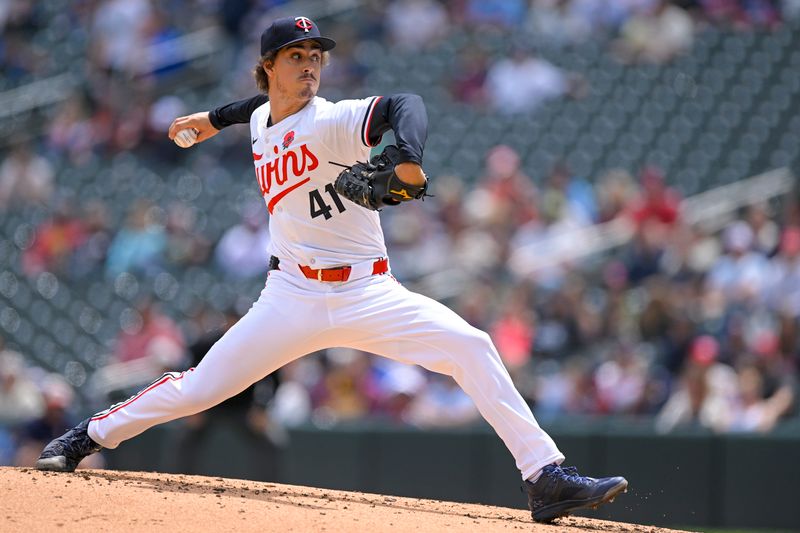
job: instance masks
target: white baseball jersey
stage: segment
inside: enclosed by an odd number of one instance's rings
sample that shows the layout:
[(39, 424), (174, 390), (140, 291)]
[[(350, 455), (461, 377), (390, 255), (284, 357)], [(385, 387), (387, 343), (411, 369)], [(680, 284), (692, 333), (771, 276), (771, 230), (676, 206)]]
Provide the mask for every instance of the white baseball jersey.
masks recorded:
[(300, 111), (269, 127), (270, 106), (269, 102), (256, 109), (251, 118), (250, 127), (256, 178), (270, 215), (271, 253), (283, 260), (319, 269), (386, 257), (386, 249), (378, 214), (337, 195), (333, 187), (334, 180), (343, 169), (331, 163), (351, 164), (369, 159), (370, 147), (367, 133), (374, 108), (380, 97), (357, 100), (345, 100), (335, 103), (316, 97)]

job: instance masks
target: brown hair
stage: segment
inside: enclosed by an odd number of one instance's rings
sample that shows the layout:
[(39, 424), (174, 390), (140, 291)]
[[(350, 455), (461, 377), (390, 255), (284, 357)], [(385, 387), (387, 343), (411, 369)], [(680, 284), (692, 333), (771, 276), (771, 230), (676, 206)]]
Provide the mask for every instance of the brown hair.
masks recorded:
[[(269, 85), (268, 76), (263, 66), (265, 62), (272, 64), (275, 60), (279, 51), (280, 50), (274, 50), (268, 52), (260, 57), (253, 69), (253, 74), (258, 90), (266, 94), (268, 93)], [(325, 51), (322, 54), (322, 59), (321, 63), (323, 67), (327, 65), (329, 61), (329, 52)]]

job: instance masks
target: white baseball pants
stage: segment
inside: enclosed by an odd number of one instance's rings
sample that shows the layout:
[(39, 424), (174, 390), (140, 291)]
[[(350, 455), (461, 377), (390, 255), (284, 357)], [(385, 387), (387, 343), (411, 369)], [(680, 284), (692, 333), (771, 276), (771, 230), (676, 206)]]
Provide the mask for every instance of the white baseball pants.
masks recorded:
[(194, 370), (167, 374), (128, 400), (93, 416), (88, 428), (90, 437), (105, 448), (113, 448), (155, 425), (203, 411), (242, 391), (252, 384), (286, 364), (306, 354), (332, 347), (347, 347), (380, 355), (405, 363), (418, 364), (432, 371), (452, 376), (474, 402), (482, 415), (492, 426), (511, 452), (524, 479), (528, 479), (546, 465), (563, 461), (564, 457), (548, 434), (540, 428), (527, 405), (516, 389), (487, 333), (473, 327), (447, 307), (429, 298), (409, 291), (389, 275), (368, 276), (342, 283), (329, 283), (306, 279), (300, 275), (273, 269), (259, 298), (246, 315), (216, 343)]

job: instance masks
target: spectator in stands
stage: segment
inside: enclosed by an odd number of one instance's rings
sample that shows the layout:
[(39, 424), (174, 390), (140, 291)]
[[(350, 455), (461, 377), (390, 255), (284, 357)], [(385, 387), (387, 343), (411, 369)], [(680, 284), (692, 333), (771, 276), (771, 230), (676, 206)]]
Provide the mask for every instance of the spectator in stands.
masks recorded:
[(565, 221), (570, 226), (583, 226), (593, 224), (597, 217), (597, 208), (593, 186), (584, 179), (573, 175), (568, 165), (563, 161), (558, 161), (552, 168), (547, 179), (547, 184), (542, 193), (541, 203), (543, 212), (548, 219)]
[(23, 269), (27, 275), (33, 277), (45, 271), (51, 272), (59, 276), (63, 276), (69, 273), (74, 251), (83, 245), (86, 239), (86, 232), (83, 221), (77, 216), (72, 198), (63, 198), (58, 201), (53, 214), (53, 218), (44, 222), (36, 229), (33, 242), (29, 248), (25, 251), (22, 259)]
[(770, 213), (771, 209), (769, 205), (765, 202), (759, 202), (759, 203), (749, 206), (744, 217), (745, 221), (749, 224), (753, 232), (753, 249), (771, 257), (778, 247), (780, 236), (780, 229), (777, 224), (772, 218)]
[[(148, 109), (152, 104), (152, 96), (142, 87), (117, 85), (118, 81), (114, 79), (115, 83), (111, 84), (104, 95), (112, 113), (112, 126), (110, 142), (110, 149), (117, 151), (123, 151), (134, 150), (144, 142), (147, 128)], [(119, 98), (125, 98), (125, 106), (119, 105)], [(145, 82), (139, 82), (142, 86)]]
[(768, 275), (768, 282), (769, 290), (768, 301), (773, 310), (780, 313), (785, 313), (796, 320), (800, 318), (800, 226), (789, 226), (783, 230), (778, 253), (771, 261), (771, 271)]
[(13, 427), (19, 424), (40, 417), (44, 409), (44, 403), (40, 392), (34, 381), (27, 377), (23, 358), (20, 354), (4, 347), (4, 340), (0, 335), (0, 426)]
[[(44, 401), (44, 409), (40, 416), (28, 421), (21, 428), (15, 463), (16, 466), (33, 466), (38, 456), (41, 447), (62, 434), (76, 423), (75, 415), (71, 412), (74, 396), (73, 388), (58, 374), (48, 374), (42, 381), (40, 385), (41, 394)], [(102, 468), (104, 464), (102, 455), (96, 454), (80, 464), (82, 468)]]
[(110, 0), (99, 5), (94, 14), (90, 37), (92, 43), (89, 48), (98, 67), (104, 71), (131, 74), (135, 72), (137, 58), (144, 49), (146, 29), (154, 8), (149, 0)]
[(252, 204), (244, 207), (241, 222), (225, 231), (218, 243), (214, 252), (216, 263), (228, 277), (244, 279), (266, 274), (269, 257), (268, 249), (270, 240), (267, 222), (263, 214), (263, 205)]
[(729, 431), (742, 432), (767, 432), (774, 428), (779, 419), (788, 412), (794, 402), (794, 394), (791, 386), (783, 386), (769, 396), (765, 398), (764, 383), (764, 378), (758, 367), (754, 365), (744, 365), (737, 371), (738, 377), (739, 391)]
[[(533, 181), (522, 169), (522, 161), (517, 151), (509, 146), (505, 145), (497, 145), (489, 150), (486, 155), (484, 174), (478, 179), (478, 187), (474, 193), (481, 197), (488, 194), (489, 200), (485, 208), (490, 211), (484, 215), (491, 220), (504, 221), (512, 226), (517, 226), (539, 218), (538, 205), (538, 193)], [(467, 199), (468, 208), (472, 203), (483, 203), (473, 199)]]
[(660, 273), (668, 237), (667, 233), (663, 231), (663, 227), (652, 222), (648, 222), (642, 230), (636, 232), (631, 239), (623, 248), (623, 254), (622, 258), (626, 269), (628, 281), (636, 286), (647, 279)]
[(469, 47), (459, 51), (457, 62), (458, 67), (453, 69), (452, 78), (449, 84), (449, 89), (455, 100), (478, 107), (482, 107), (487, 104), (486, 81), (489, 65), (489, 58), (487, 53), (478, 47)]
[(686, 265), (695, 275), (700, 274), (704, 274), (710, 270), (722, 252), (722, 244), (716, 236), (700, 227), (687, 228), (690, 241), (686, 259)]
[(141, 31), (141, 37), (143, 46), (136, 55), (135, 73), (139, 76), (150, 78), (151, 82), (159, 81), (152, 78), (166, 77), (172, 75), (180, 75), (186, 67), (187, 63), (185, 46), (176, 41), (181, 36), (181, 32), (171, 20), (166, 9), (156, 3), (152, 3), (148, 18)]
[(167, 208), (167, 220), (166, 227), (167, 241), (165, 256), (168, 262), (175, 266), (184, 268), (190, 266), (204, 264), (209, 255), (211, 245), (206, 238), (195, 230), (196, 215), (193, 207), (181, 202), (174, 202)]
[(13, 208), (18, 209), (32, 203), (46, 204), (49, 200), (53, 193), (55, 172), (51, 164), (43, 157), (34, 153), (34, 148), (29, 142), (17, 141), (0, 164), (0, 212)]
[(787, 20), (794, 20), (800, 17), (800, 0), (783, 0), (780, 5), (782, 16)]
[(486, 279), (481, 277), (475, 277), (471, 282), (470, 291), (461, 291), (456, 297), (452, 307), (472, 325), (488, 331), (491, 327), (497, 305), (498, 296), (497, 286)]
[(98, 135), (92, 122), (89, 99), (83, 94), (76, 92), (65, 100), (58, 106), (56, 114), (47, 127), (47, 146), (55, 155), (64, 157), (76, 166), (85, 164), (99, 140)]
[(154, 160), (179, 160), (190, 155), (189, 151), (176, 149), (176, 145), (163, 134), (168, 129), (171, 122), (170, 117), (179, 116), (186, 113), (186, 105), (180, 97), (173, 95), (165, 95), (157, 99), (149, 106), (144, 134), (145, 139), (142, 148), (151, 154)]
[(427, 206), (421, 203), (408, 206), (408, 210), (397, 210), (384, 215), (387, 221), (387, 228), (384, 232), (387, 247), (392, 255), (393, 261), (392, 269), (394, 274), (400, 281), (417, 280), (425, 276), (439, 273), (448, 268), (449, 252), (452, 242)]
[(651, 8), (647, 8), (630, 18), (622, 28), (620, 38), (612, 44), (612, 50), (618, 59), (625, 63), (648, 63), (663, 64), (688, 51), (693, 43), (694, 31), (692, 18), (686, 11), (667, 0), (658, 0)]
[(737, 29), (746, 30), (758, 27), (776, 28), (781, 22), (780, 6), (776, 0), (700, 0), (705, 16), (713, 23), (723, 25), (729, 25)]
[[(778, 349), (782, 355), (787, 366), (795, 369), (800, 368), (800, 321), (787, 312), (779, 312), (775, 318), (778, 329)], [(797, 370), (792, 373), (800, 379)]]
[(517, 46), (508, 57), (504, 58), (490, 66), (486, 77), (485, 88), (491, 108), (495, 111), (507, 115), (531, 112), (549, 100), (567, 96), (578, 98), (586, 94), (586, 84), (582, 77), (563, 70), (537, 55), (536, 53)]
[(612, 169), (605, 173), (597, 180), (596, 189), (596, 193), (598, 204), (598, 222), (607, 222), (613, 220), (619, 215), (624, 213), (635, 201), (638, 195), (637, 188), (632, 175), (625, 170), (619, 169)]
[(267, 409), (269, 415), (277, 424), (288, 427), (294, 427), (307, 421), (311, 415), (313, 407), (310, 392), (320, 380), (323, 372), (319, 354), (313, 354), (290, 362), (279, 370), (279, 379), (280, 383), (275, 393), (274, 399)]
[(465, 194), (465, 187), (464, 180), (458, 177), (450, 175), (444, 175), (436, 178), (442, 190), (437, 195), (437, 204), (433, 215), (442, 226), (450, 241), (455, 241), (456, 237), (466, 228), (467, 224), (465, 220), (465, 215), (463, 207)]
[(436, 0), (395, 0), (386, 7), (386, 27), (391, 45), (407, 51), (418, 51), (431, 47), (448, 34), (449, 30), (449, 20), (448, 13), (440, 2)]
[(689, 356), (684, 367), (679, 385), (669, 398), (656, 419), (656, 430), (660, 432), (669, 432), (679, 428), (695, 428), (700, 427), (719, 432), (727, 431), (732, 423), (738, 387), (736, 372), (729, 366), (717, 361), (720, 349), (718, 341), (710, 336), (700, 336), (693, 342)]
[(708, 274), (707, 283), (710, 290), (719, 291), (728, 302), (743, 302), (763, 299), (771, 277), (769, 260), (761, 253), (753, 251), (754, 237), (751, 227), (745, 221), (736, 221), (728, 226), (724, 231), (723, 240), (726, 251), (716, 262)]
[(428, 385), (429, 373), (417, 366), (401, 363), (391, 360), (377, 359), (370, 356), (369, 361), (371, 365), (368, 395), (372, 400), (372, 415), (393, 423), (409, 423), (407, 419), (414, 402), (419, 396), (424, 395)]
[(587, 20), (578, 16), (571, 0), (532, 0), (526, 22), (526, 26), (532, 34), (543, 37), (549, 42), (561, 46), (583, 41), (591, 37), (594, 29), (589, 25)]
[(761, 399), (771, 398), (781, 392), (788, 404), (779, 416), (786, 414), (791, 407), (798, 391), (800, 376), (797, 371), (798, 344), (792, 344), (786, 345), (781, 341), (792, 335), (792, 331), (785, 331), (787, 323), (770, 322), (765, 324), (762, 320), (769, 317), (762, 312), (760, 317), (755, 317), (748, 326), (747, 352), (741, 355), (736, 362), (740, 368), (749, 365), (753, 366), (759, 371), (761, 378)]
[(653, 6), (659, 0), (627, 0), (615, 2), (609, 2), (605, 0), (569, 0), (572, 10), (576, 13), (576, 17), (584, 21), (584, 25), (590, 28), (596, 33), (603, 35), (618, 33), (628, 20), (640, 11)]
[(598, 406), (601, 412), (620, 414), (634, 414), (642, 401), (647, 382), (647, 368), (645, 360), (634, 345), (624, 343), (620, 343), (610, 351), (610, 359), (599, 365), (594, 374), (595, 387), (597, 394)]
[(641, 194), (630, 205), (628, 211), (635, 225), (635, 232), (633, 238), (625, 248), (624, 260), (627, 267), (630, 281), (636, 283), (660, 271), (662, 257), (673, 233), (679, 228), (680, 206), (680, 197), (674, 190), (666, 186), (664, 175), (659, 168), (651, 165), (643, 168), (640, 174)]
[(114, 237), (109, 248), (106, 266), (106, 273), (111, 279), (124, 272), (147, 275), (152, 275), (160, 271), (163, 266), (165, 249), (167, 244), (167, 237), (163, 226), (157, 218), (158, 213), (150, 202), (143, 200), (138, 200), (131, 208), (124, 226)]
[(505, 365), (513, 377), (518, 373), (520, 369), (528, 364), (532, 355), (535, 331), (535, 317), (527, 303), (525, 291), (519, 291), (510, 293), (502, 307), (497, 320), (488, 331)]
[(616, 31), (630, 16), (635, 7), (651, 0), (641, 0), (608, 2), (607, 0), (532, 0), (526, 26), (533, 35), (545, 37), (548, 42), (561, 46), (577, 43), (600, 37), (609, 32)]
[(0, 71), (2, 79), (10, 81), (16, 85), (21, 81), (26, 81), (26, 77), (36, 73), (41, 73), (47, 64), (47, 52), (37, 43), (30, 39), (30, 35), (39, 28), (43, 26), (42, 11), (36, 3), (32, 2), (17, 1), (3, 3), (0, 9)]
[(677, 192), (666, 185), (665, 177), (661, 169), (652, 165), (641, 168), (640, 177), (641, 195), (632, 202), (630, 209), (633, 219), (640, 229), (646, 222), (653, 222), (670, 227), (675, 225), (679, 219), (681, 198)]
[(315, 408), (313, 417), (323, 425), (345, 420), (350, 420), (364, 417), (374, 409), (378, 398), (378, 389), (373, 380), (370, 360), (366, 354), (350, 349), (339, 348), (326, 350), (327, 371), (311, 393)]
[(136, 303), (136, 314), (130, 324), (124, 324), (116, 340), (113, 355), (115, 361), (124, 363), (141, 358), (150, 358), (159, 362), (159, 366), (166, 368), (175, 368), (182, 362), (185, 348), (184, 338), (180, 330), (173, 320), (161, 313), (154, 301), (149, 297), (143, 297)]
[(112, 239), (112, 229), (107, 205), (102, 200), (89, 200), (83, 207), (82, 222), (84, 237), (81, 243), (75, 250), (71, 262), (71, 273), (74, 279), (84, 279), (90, 276), (101, 274), (103, 266), (106, 262), (108, 250)]
[(411, 425), (422, 428), (435, 428), (463, 426), (477, 422), (480, 418), (480, 414), (471, 399), (463, 391), (451, 377), (438, 374), (430, 374), (428, 383), (417, 393), (412, 398), (403, 415), (403, 420)]
[(353, 36), (351, 25), (338, 25), (338, 31), (335, 27), (331, 33), (343, 36), (337, 40), (337, 59), (327, 64), (325, 73), (326, 85), (325, 98), (332, 101), (351, 97), (351, 95), (360, 93), (364, 80), (370, 70), (363, 53), (358, 53), (365, 45)]
[(466, 0), (464, 15), (465, 21), (481, 30), (508, 30), (520, 27), (525, 18), (528, 6), (526, 0)]
[(522, 170), (519, 154), (508, 145), (498, 145), (487, 152), (485, 172), (478, 180), (478, 186), (467, 195), (463, 206), (464, 220), (469, 227), (459, 235), (453, 244), (453, 252), (459, 263), (472, 272), (500, 270), (509, 252), (510, 239), (519, 226), (527, 223), (536, 224), (538, 218), (536, 189), (532, 181)]
[(551, 359), (536, 363), (541, 368), (536, 370), (535, 385), (527, 396), (535, 401), (537, 418), (541, 415), (552, 420), (557, 420), (559, 415), (591, 415), (607, 414), (607, 408), (601, 400), (597, 389), (598, 381), (595, 376), (596, 363), (582, 355), (572, 355), (562, 362)]

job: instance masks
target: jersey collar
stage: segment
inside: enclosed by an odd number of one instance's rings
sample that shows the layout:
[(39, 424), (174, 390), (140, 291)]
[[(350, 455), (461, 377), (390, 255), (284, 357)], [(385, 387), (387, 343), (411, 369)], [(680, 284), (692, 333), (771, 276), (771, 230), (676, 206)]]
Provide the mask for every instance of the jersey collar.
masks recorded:
[[(285, 118), (282, 122), (277, 125), (280, 126), (296, 117), (298, 117), (311, 107), (317, 105), (321, 102), (326, 101), (319, 96), (315, 96), (309, 103), (297, 112)], [(266, 130), (275, 126), (272, 122), (271, 115), (271, 110), (268, 106), (266, 115), (262, 120), (262, 125)]]

